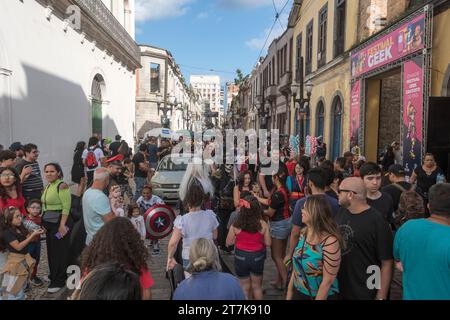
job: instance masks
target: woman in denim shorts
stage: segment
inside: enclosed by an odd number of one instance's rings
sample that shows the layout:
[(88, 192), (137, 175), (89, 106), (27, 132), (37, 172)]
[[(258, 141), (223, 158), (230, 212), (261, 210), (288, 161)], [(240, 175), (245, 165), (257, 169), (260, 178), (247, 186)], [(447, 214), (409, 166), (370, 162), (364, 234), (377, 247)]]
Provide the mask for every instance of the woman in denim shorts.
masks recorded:
[(230, 228), (226, 242), (227, 246), (235, 245), (235, 270), (247, 299), (263, 300), (262, 284), (264, 265), (266, 257), (266, 246), (271, 246), (271, 239), (268, 224), (263, 220), (262, 211), (258, 201), (254, 196), (247, 196), (243, 199), (239, 200), (240, 213), (237, 219)]
[(257, 198), (260, 203), (268, 206), (268, 209), (264, 211), (264, 215), (270, 219), (270, 230), (272, 239), (271, 250), (272, 257), (277, 269), (277, 280), (271, 283), (271, 284), (280, 291), (283, 290), (287, 283), (287, 269), (283, 261), (286, 251), (287, 243), (291, 229), (291, 214), (289, 202), (289, 193), (286, 186), (287, 174), (281, 167), (278, 172), (274, 175), (272, 177), (273, 182), (276, 187), (276, 191), (272, 195), (270, 199), (266, 199), (258, 197)]

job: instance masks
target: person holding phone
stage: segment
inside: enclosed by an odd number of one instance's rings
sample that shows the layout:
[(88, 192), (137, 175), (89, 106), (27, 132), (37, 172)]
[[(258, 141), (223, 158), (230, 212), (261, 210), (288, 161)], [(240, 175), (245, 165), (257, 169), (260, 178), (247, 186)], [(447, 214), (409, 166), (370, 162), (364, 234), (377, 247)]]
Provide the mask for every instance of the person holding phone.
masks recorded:
[(65, 286), (67, 275), (67, 269), (69, 257), (70, 238), (68, 234), (72, 225), (72, 220), (69, 215), (71, 206), (71, 193), (67, 184), (62, 180), (63, 176), (62, 169), (58, 163), (50, 163), (44, 166), (45, 177), (48, 183), (41, 197), (43, 214), (42, 218), (44, 227), (47, 231), (46, 237), (48, 262), (50, 273), (50, 284), (48, 288), (48, 293), (55, 293)]

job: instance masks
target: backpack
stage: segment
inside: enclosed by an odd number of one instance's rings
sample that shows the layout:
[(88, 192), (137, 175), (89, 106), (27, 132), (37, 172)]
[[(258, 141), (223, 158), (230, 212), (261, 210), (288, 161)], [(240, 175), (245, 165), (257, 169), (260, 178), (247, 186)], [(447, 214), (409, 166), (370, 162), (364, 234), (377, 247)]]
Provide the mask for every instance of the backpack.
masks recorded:
[[(395, 213), (394, 211), (394, 224), (397, 229), (404, 223), (409, 219), (404, 212), (401, 212), (400, 209), (397, 209)], [(394, 186), (402, 192), (400, 198), (401, 200), (402, 195), (406, 192), (410, 191), (414, 191), (420, 195), (420, 193), (418, 193), (416, 188), (415, 185), (412, 185), (410, 189), (406, 189), (399, 184), (397, 183), (393, 183), (392, 185)]]
[(86, 165), (87, 169), (92, 170), (96, 169), (98, 167), (98, 163), (99, 164), (95, 154), (95, 149), (96, 151), (97, 147), (92, 150), (89, 150), (88, 148), (88, 153), (86, 159)]

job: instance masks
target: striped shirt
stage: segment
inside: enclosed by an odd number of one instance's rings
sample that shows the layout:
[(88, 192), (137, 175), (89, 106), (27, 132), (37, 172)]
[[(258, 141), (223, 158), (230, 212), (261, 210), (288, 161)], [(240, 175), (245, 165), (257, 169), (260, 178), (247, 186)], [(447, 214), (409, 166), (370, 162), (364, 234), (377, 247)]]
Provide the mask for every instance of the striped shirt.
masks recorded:
[(22, 172), (24, 167), (27, 166), (31, 166), (32, 168), (32, 172), (22, 185), (23, 191), (25, 192), (38, 191), (42, 191), (43, 189), (43, 182), (40, 169), (38, 162), (29, 162), (24, 159), (20, 160), (16, 167), (20, 175)]

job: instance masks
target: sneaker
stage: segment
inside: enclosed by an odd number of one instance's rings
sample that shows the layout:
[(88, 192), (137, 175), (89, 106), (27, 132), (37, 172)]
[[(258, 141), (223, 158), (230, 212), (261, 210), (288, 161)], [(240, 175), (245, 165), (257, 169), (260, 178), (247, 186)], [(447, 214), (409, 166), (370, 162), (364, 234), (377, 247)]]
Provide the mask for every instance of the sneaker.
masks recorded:
[(158, 248), (159, 249), (153, 248), (152, 255), (153, 256), (159, 256), (160, 254), (160, 249)]
[(44, 283), (41, 279), (36, 276), (37, 277), (35, 277), (30, 281), (33, 286), (39, 287), (43, 285)]
[(51, 288), (49, 287), (47, 291), (47, 292), (52, 294), (55, 293), (56, 293), (62, 289), (61, 287), (55, 287)]

